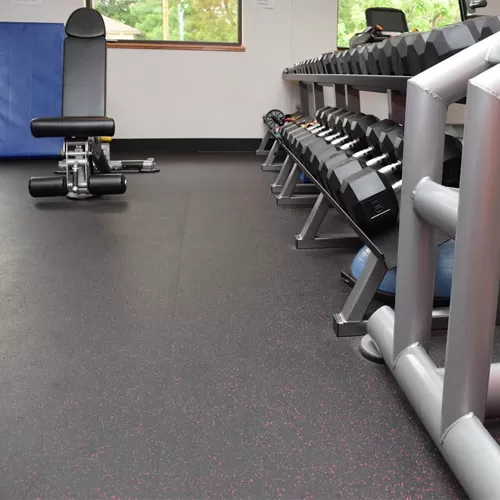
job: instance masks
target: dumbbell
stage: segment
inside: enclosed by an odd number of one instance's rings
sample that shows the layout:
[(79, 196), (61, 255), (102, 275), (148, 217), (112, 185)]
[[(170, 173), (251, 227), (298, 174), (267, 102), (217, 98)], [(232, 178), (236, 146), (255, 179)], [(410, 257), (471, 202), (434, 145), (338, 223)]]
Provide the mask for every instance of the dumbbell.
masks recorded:
[[(399, 192), (401, 185), (401, 179), (392, 184), (388, 176), (401, 171), (402, 163), (402, 152), (399, 147), (397, 156), (399, 156), (397, 161), (378, 170), (368, 167), (355, 173), (343, 181), (340, 192), (340, 197), (346, 210), (350, 216), (367, 235), (373, 235), (392, 227), (397, 223), (399, 212)], [(457, 187), (460, 174), (461, 152), (460, 141), (456, 138), (446, 134), (444, 141), (443, 184), (452, 187)]]
[(325, 162), (325, 166), (321, 172), (322, 179), (331, 195), (338, 200), (342, 200), (340, 193), (343, 181), (355, 173), (360, 171), (368, 167), (373, 167), (382, 163), (387, 160), (396, 161), (402, 160), (402, 145), (404, 134), (402, 126), (397, 126), (384, 131), (380, 134), (379, 155), (371, 159), (366, 159), (362, 157), (350, 157), (341, 161), (329, 162)]
[(324, 112), (319, 119), (323, 125), (322, 129), (316, 129), (307, 133), (296, 133), (292, 135), (292, 148), (300, 154), (303, 152), (301, 144), (306, 140), (306, 143), (315, 142), (313, 139), (321, 139), (320, 142), (331, 141), (342, 135), (345, 131), (343, 124), (342, 119), (355, 114), (344, 109), (338, 109), (332, 108), (329, 110)]
[(383, 149), (383, 141), (389, 131), (399, 126), (394, 121), (387, 119), (367, 125), (356, 121), (353, 128), (353, 137), (364, 141), (359, 148), (337, 150), (334, 148), (326, 148), (316, 150), (311, 157), (311, 161), (310, 170), (316, 173), (319, 178), (326, 187), (328, 175), (328, 170), (343, 161), (349, 158), (358, 159), (370, 159), (384, 154), (390, 151), (390, 148)]
[(315, 135), (322, 133), (328, 133), (328, 124), (327, 119), (330, 113), (335, 111), (338, 109), (330, 106), (326, 106), (320, 109), (315, 113), (317, 124), (318, 126), (308, 129), (309, 132)]
[[(307, 146), (314, 144), (329, 144), (335, 147), (340, 148), (347, 140), (351, 139), (351, 128), (355, 119), (365, 119), (367, 115), (347, 112), (334, 116), (334, 120), (338, 123), (337, 127), (341, 127), (341, 132), (335, 133), (333, 135), (323, 138), (319, 138), (313, 135), (297, 138), (295, 148), (296, 152), (300, 156), (304, 155)], [(377, 120), (374, 116), (373, 119)]]
[(340, 194), (344, 206), (349, 215), (367, 235), (372, 236), (394, 226), (397, 222), (399, 215), (399, 207), (398, 194), (403, 181), (399, 178), (395, 183), (391, 183), (389, 176), (401, 172), (402, 162), (399, 160), (394, 163), (383, 167), (378, 170), (368, 167), (355, 173), (343, 181)]
[(313, 126), (315, 127), (320, 125), (321, 123), (321, 119), (325, 113), (336, 108), (333, 108), (329, 106), (324, 106), (317, 111), (314, 119), (308, 117), (302, 116), (303, 125), (308, 123), (308, 121), (311, 128), (307, 127), (311, 131)]
[(468, 19), (461, 23), (458, 23), (423, 33), (411, 33), (388, 39), (385, 43), (377, 48), (382, 74), (407, 75), (414, 75), (442, 61), (464, 49), (500, 30), (500, 18), (493, 16), (480, 16), (480, 17)]
[(326, 66), (328, 73), (333, 74), (338, 74), (338, 62), (337, 58), (338, 54), (339, 53), (333, 52), (327, 56), (326, 62)]
[(288, 142), (291, 139), (292, 135), (296, 134), (299, 132), (304, 132), (308, 128), (316, 124), (315, 118), (309, 117), (305, 117), (299, 122), (283, 126), (282, 136), (284, 140)]
[(360, 157), (378, 153), (379, 138), (380, 132), (397, 124), (391, 120), (386, 120), (380, 121), (373, 116), (374, 120), (370, 118), (358, 119), (353, 116), (350, 120), (350, 135), (352, 140), (339, 149), (329, 144), (313, 143), (308, 145), (304, 154), (304, 160), (309, 166), (311, 171), (319, 175), (318, 171), (321, 164), (329, 158), (336, 156), (339, 161), (352, 155)]
[(337, 111), (333, 108), (325, 111), (317, 114), (317, 117), (315, 121), (311, 122), (311, 126), (306, 126), (298, 127), (294, 130), (291, 130), (286, 134), (285, 139), (293, 150), (296, 146), (298, 138), (309, 137), (312, 133), (322, 131), (320, 130), (325, 130), (328, 125), (326, 117), (332, 112)]
[(337, 61), (338, 72), (341, 74), (348, 74), (349, 72), (348, 64), (350, 60), (350, 57), (349, 50), (343, 50), (338, 54)]
[(333, 69), (330, 64), (330, 60), (333, 53), (325, 53), (322, 57), (322, 64), (324, 68), (326, 74), (333, 74)]

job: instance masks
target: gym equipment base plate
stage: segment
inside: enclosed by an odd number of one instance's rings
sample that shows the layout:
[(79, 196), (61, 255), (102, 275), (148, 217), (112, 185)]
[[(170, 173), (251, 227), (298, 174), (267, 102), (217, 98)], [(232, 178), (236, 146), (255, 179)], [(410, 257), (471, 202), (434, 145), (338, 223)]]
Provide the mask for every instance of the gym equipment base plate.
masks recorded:
[(267, 164), (263, 163), (262, 166), (262, 171), (267, 172), (277, 172), (277, 173), (281, 170), (282, 164), (282, 163), (271, 164)]
[[(341, 312), (333, 315), (333, 326), (334, 332), (337, 337), (345, 337), (364, 336), (366, 333), (366, 326), (367, 320), (365, 319), (358, 321), (350, 321), (345, 319)], [(432, 331), (437, 331), (446, 330), (448, 326), (449, 310), (448, 308), (434, 308), (432, 314)]]
[[(303, 183), (301, 184), (297, 184), (294, 189), (295, 194), (318, 194), (319, 192), (317, 188), (314, 184), (307, 184)], [(271, 184), (271, 194), (280, 194), (283, 187), (283, 185), (275, 184)]]
[(361, 354), (367, 359), (373, 362), (383, 364), (384, 362), (383, 358), (375, 343), (374, 343), (372, 339), (369, 335), (364, 335), (361, 340), (360, 349)]
[(314, 249), (337, 248), (352, 248), (359, 247), (360, 243), (359, 236), (348, 233), (344, 234), (330, 234), (318, 235), (313, 239), (303, 239), (301, 235), (295, 235), (295, 243), (296, 249)]
[(276, 198), (276, 202), (278, 206), (293, 206), (312, 207), (315, 203), (318, 195), (296, 195), (289, 197), (281, 197), (279, 194)]

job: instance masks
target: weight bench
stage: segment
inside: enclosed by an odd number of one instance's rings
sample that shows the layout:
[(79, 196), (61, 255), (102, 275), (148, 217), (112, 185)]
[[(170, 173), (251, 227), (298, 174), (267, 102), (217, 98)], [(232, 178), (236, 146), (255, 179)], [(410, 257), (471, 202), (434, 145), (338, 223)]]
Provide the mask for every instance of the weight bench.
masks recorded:
[(63, 117), (34, 118), (31, 123), (31, 132), (34, 137), (64, 137), (65, 171), (63, 176), (31, 177), (29, 183), (29, 193), (34, 197), (67, 196), (71, 199), (79, 199), (102, 195), (121, 194), (126, 193), (127, 183), (125, 176), (120, 173), (113, 173), (110, 165), (102, 151), (99, 136), (113, 136), (115, 131), (115, 121), (105, 115), (107, 51), (105, 35), (106, 31), (102, 16), (95, 10), (82, 7), (71, 14), (66, 24), (66, 38), (64, 42), (63, 79)]

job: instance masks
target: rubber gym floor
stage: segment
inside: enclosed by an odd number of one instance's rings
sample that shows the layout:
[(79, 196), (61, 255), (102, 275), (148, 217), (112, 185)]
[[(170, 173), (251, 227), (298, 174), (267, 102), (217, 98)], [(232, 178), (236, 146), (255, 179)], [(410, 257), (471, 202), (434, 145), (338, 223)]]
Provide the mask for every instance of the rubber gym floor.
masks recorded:
[[(353, 251), (296, 251), (292, 241), (307, 216), (307, 209), (277, 207), (268, 187), (274, 175), (261, 172), (259, 158), (251, 154), (171, 155), (159, 161), (159, 175), (130, 175), (127, 195), (75, 203), (64, 199), (33, 200), (28, 193), (27, 182), (30, 175), (48, 175), (54, 167), (54, 161), (1, 163), (0, 168), (0, 276), (2, 288), (0, 307), (0, 499), (52, 498), (110, 499), (199, 498), (462, 498), (463, 493), (385, 367), (367, 362), (358, 352), (359, 339), (336, 339), (332, 332), (331, 315), (341, 307), (350, 289), (339, 281), (339, 272), (352, 261)], [(443, 358), (443, 338), (435, 355)]]

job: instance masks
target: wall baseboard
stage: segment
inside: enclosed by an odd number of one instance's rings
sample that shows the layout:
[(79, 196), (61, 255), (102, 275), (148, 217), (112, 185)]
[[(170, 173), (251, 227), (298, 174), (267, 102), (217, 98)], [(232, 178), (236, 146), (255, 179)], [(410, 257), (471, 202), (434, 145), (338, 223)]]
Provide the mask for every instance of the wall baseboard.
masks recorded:
[(258, 138), (256, 139), (113, 139), (111, 145), (112, 154), (115, 158), (117, 153), (139, 153), (143, 156), (154, 156), (154, 154), (169, 153), (221, 152), (256, 152), (262, 139)]

